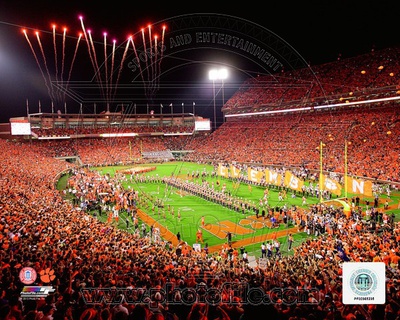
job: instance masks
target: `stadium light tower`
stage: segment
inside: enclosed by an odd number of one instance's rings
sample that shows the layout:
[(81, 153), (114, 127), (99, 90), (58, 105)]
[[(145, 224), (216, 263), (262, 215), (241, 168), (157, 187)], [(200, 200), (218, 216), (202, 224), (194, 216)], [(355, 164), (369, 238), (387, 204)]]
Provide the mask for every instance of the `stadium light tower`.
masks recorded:
[(214, 117), (214, 130), (216, 130), (216, 108), (215, 89), (215, 81), (217, 80), (221, 80), (222, 82), (222, 93), (223, 105), (224, 103), (224, 91), (223, 93), (224, 87), (224, 80), (228, 77), (228, 73), (227, 69), (223, 68), (219, 69), (211, 69), (209, 72), (209, 79), (212, 81), (213, 85), (213, 97)]

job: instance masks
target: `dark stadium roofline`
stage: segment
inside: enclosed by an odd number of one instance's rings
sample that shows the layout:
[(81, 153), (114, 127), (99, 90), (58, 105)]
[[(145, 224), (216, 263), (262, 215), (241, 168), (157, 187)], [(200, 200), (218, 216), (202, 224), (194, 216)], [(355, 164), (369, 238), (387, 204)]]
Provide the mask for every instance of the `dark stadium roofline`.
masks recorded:
[(358, 101), (351, 102), (326, 105), (310, 107), (297, 108), (287, 109), (274, 110), (258, 112), (250, 113), (232, 114), (228, 114), (224, 116), (227, 118), (234, 117), (251, 116), (258, 115), (273, 114), (293, 112), (302, 111), (307, 111), (315, 109), (322, 109), (333, 108), (341, 106), (345, 106), (354, 105), (374, 103), (388, 101), (396, 100), (400, 100), (400, 96), (396, 96), (398, 97), (392, 97), (375, 99)]

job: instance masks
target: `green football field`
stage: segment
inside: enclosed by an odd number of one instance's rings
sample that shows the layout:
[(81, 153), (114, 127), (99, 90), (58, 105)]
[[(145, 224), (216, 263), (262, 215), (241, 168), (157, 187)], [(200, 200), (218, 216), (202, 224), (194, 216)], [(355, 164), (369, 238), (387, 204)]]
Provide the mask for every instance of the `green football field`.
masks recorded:
[[(289, 231), (294, 233), (294, 247), (309, 237), (305, 232), (297, 232), (293, 225), (280, 223), (278, 228), (270, 228), (269, 219), (256, 219), (253, 211), (238, 212), (213, 202), (156, 181), (163, 177), (172, 175), (190, 183), (201, 184), (206, 182), (218, 192), (222, 187), (233, 196), (243, 202), (247, 201), (257, 205), (264, 195), (265, 187), (256, 186), (243, 183), (238, 184), (226, 178), (211, 174), (214, 168), (210, 165), (182, 162), (168, 162), (164, 163), (145, 164), (126, 166), (118, 166), (94, 168), (104, 174), (109, 173), (112, 177), (119, 171), (135, 167), (152, 167), (156, 169), (142, 174), (146, 177), (147, 182), (138, 182), (137, 179), (131, 180), (130, 175), (126, 175), (127, 179), (123, 184), (125, 188), (132, 188), (139, 191), (139, 196), (149, 199), (138, 207), (156, 221), (175, 235), (179, 232), (182, 240), (193, 246), (196, 241), (196, 233), (202, 224), (202, 216), (207, 226), (203, 230), (203, 246), (207, 243), (208, 247), (221, 246), (228, 240), (222, 235), (226, 234), (226, 225), (233, 226), (232, 239), (233, 243), (241, 241), (246, 244), (245, 248), (249, 254), (258, 257), (261, 252), (260, 247), (262, 240), (276, 236), (281, 244), (281, 253), (290, 254), (287, 249), (287, 240)], [(279, 208), (286, 206), (289, 210), (294, 206), (305, 209), (310, 205), (319, 203), (320, 199), (311, 196), (307, 198), (307, 206), (302, 206), (302, 196), (298, 194), (293, 197), (289, 191), (285, 200), (279, 201), (278, 197), (279, 189), (275, 188), (269, 188), (268, 203), (270, 207)], [(400, 209), (398, 209), (399, 193), (392, 192), (390, 198), (385, 194), (380, 195), (382, 199), (388, 199), (389, 204), (393, 209), (384, 210), (388, 213), (394, 212), (398, 221)], [(126, 227), (126, 213), (121, 212), (118, 227), (133, 233), (132, 223)], [(371, 204), (374, 200), (361, 197), (360, 205), (365, 208), (365, 200), (370, 200)], [(107, 218), (105, 214), (98, 218), (104, 222)], [(61, 189), (63, 184), (61, 180), (59, 186)], [(353, 197), (350, 193), (347, 197)]]

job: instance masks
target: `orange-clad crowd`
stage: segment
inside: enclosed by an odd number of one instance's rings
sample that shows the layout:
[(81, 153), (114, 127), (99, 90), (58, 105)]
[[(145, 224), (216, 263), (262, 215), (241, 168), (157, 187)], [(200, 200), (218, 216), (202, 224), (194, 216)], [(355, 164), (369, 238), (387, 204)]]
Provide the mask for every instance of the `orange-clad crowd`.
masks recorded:
[[(98, 176), (86, 168), (55, 158), (62, 155), (78, 155), (85, 165), (105, 165), (126, 162), (140, 157), (141, 151), (166, 150), (197, 150), (186, 155), (186, 160), (214, 164), (233, 161), (271, 165), (293, 166), (314, 170), (319, 169), (320, 151), (316, 148), (323, 142), (324, 170), (340, 174), (344, 172), (344, 146), (346, 142), (348, 174), (396, 183), (400, 182), (399, 159), (399, 108), (397, 102), (383, 102), (364, 107), (249, 118), (226, 122), (209, 136), (159, 138), (155, 137), (31, 141), (17, 140), (0, 140), (0, 149), (4, 151), (0, 161), (0, 260), (1, 266), (0, 319), (9, 320), (65, 320), (172, 319), (235, 320), (258, 319), (261, 313), (273, 319), (400, 319), (400, 224), (372, 205), (367, 216), (361, 216), (357, 210), (346, 216), (341, 209), (315, 205), (292, 217), (301, 230), (320, 236), (293, 247), (293, 255), (268, 254), (265, 266), (250, 266), (246, 251), (236, 251), (228, 243), (216, 252), (190, 250), (184, 246), (152, 237), (150, 226), (144, 226), (139, 233), (130, 233), (117, 229), (112, 223), (102, 223), (77, 203), (66, 200), (63, 193), (56, 189), (55, 180), (61, 172), (70, 171), (76, 175), (67, 192), (77, 191), (80, 199), (92, 199), (107, 193), (109, 202), (134, 209), (136, 202), (142, 201), (139, 194), (123, 191), (120, 182), (115, 179)], [(345, 305), (342, 301), (342, 264), (347, 261), (383, 262), (386, 267), (386, 304)], [(37, 285), (50, 285), (56, 290), (41, 300), (20, 299), (24, 285), (19, 275), (23, 267), (32, 267), (38, 274)], [(286, 291), (302, 293), (301, 298), (287, 303), (281, 299)], [(393, 78), (383, 76), (373, 78), (378, 85), (392, 84)], [(342, 72), (330, 67), (331, 76), (346, 81)], [(368, 86), (360, 74), (354, 86)], [(264, 295), (262, 300), (255, 300), (248, 292)], [(368, 64), (371, 71), (381, 63)], [(360, 58), (360, 68), (368, 63)], [(349, 66), (340, 60), (343, 69)]]

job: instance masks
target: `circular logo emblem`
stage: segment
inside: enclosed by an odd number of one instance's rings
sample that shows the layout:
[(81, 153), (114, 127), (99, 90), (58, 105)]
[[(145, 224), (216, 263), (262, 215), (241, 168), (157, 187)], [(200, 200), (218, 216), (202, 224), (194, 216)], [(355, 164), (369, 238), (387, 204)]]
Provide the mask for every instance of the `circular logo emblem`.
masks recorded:
[(363, 296), (367, 296), (372, 294), (377, 288), (377, 277), (374, 271), (364, 268), (362, 269), (355, 270), (352, 274), (350, 278), (350, 286), (353, 292), (358, 295)]
[(23, 268), (22, 268), (19, 274), (20, 281), (25, 284), (27, 285), (31, 284), (35, 282), (37, 278), (37, 274), (35, 270), (33, 268), (29, 267), (25, 267)]

